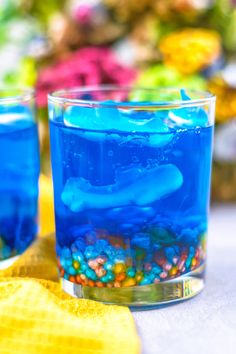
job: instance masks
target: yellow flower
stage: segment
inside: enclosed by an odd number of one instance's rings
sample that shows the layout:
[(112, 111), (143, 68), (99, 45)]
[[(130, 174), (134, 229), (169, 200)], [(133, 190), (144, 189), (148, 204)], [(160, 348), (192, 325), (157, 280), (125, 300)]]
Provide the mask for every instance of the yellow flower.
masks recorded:
[(168, 35), (160, 42), (160, 48), (165, 64), (174, 67), (183, 74), (189, 74), (197, 72), (212, 64), (221, 54), (221, 43), (219, 34), (214, 31), (203, 29), (186, 28)]

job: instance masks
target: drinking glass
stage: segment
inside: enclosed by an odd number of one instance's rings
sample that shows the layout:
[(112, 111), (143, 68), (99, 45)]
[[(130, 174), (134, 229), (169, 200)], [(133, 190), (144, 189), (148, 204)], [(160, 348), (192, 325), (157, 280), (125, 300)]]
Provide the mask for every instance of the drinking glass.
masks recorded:
[(34, 94), (32, 90), (28, 89), (23, 90), (17, 89), (7, 89), (5, 90), (0, 90), (0, 269), (8, 267), (15, 259), (17, 255), (25, 251), (34, 239), (37, 233), (37, 212), (38, 190), (39, 164), (39, 147), (37, 127), (35, 120), (34, 99)]
[(51, 156), (53, 176), (56, 230), (56, 249), (63, 290), (71, 295), (111, 303), (133, 306), (151, 306), (189, 298), (201, 291), (204, 286), (204, 273), (206, 258), (206, 242), (210, 189), (212, 150), (215, 98), (210, 93), (187, 90), (169, 89), (146, 89), (131, 87), (104, 86), (60, 91), (49, 94), (49, 105)]

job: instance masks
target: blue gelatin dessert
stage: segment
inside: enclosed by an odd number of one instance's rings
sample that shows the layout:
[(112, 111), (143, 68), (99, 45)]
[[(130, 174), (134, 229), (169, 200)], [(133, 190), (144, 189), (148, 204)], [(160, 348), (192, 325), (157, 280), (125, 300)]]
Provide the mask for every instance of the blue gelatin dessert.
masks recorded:
[(4, 107), (0, 106), (0, 262), (23, 252), (30, 244), (37, 234), (37, 211), (38, 189), (39, 165), (39, 148), (37, 128), (29, 109), (23, 106)]
[[(57, 116), (55, 106), (50, 105), (50, 123), (51, 149), (54, 189), (58, 264), (62, 278), (70, 282), (84, 287), (101, 288), (113, 288), (134, 287), (161, 283), (195, 271), (204, 265), (206, 254), (206, 242), (207, 222), (210, 187), (213, 124), (209, 122), (208, 112), (203, 106), (195, 105), (154, 109), (150, 103), (150, 109), (143, 109), (143, 104), (133, 109), (130, 104), (120, 106), (115, 102), (107, 100), (97, 107), (68, 104)], [(182, 91), (182, 100), (190, 100)]]

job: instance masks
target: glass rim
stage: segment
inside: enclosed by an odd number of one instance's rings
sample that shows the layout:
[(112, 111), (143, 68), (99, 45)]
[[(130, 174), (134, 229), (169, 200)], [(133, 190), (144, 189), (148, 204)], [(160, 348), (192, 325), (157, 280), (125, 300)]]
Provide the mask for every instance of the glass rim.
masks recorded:
[[(34, 98), (35, 98), (35, 91), (33, 88), (27, 87), (0, 87), (0, 105), (9, 104), (19, 103), (22, 102), (26, 102)], [(4, 95), (2, 98), (2, 94)], [(6, 97), (5, 95), (6, 93)]]
[[(216, 100), (216, 96), (208, 91), (184, 88), (168, 87), (151, 87), (128, 85), (97, 85), (91, 86), (77, 87), (53, 91), (48, 94), (48, 102), (60, 104), (69, 104), (84, 107), (88, 107), (93, 108), (97, 107), (106, 108), (123, 108), (130, 109), (128, 108), (150, 109), (150, 107), (158, 109), (163, 108), (172, 108), (198, 106), (203, 105)], [(172, 91), (177, 92), (185, 90), (201, 97), (188, 100), (180, 99), (174, 100), (152, 101), (148, 102), (144, 101), (112, 101), (98, 100), (82, 99), (66, 97), (66, 95), (71, 94), (95, 93), (101, 91), (105, 92), (114, 91), (127, 91), (131, 90), (138, 91), (143, 91), (156, 92), (160, 91), (168, 93)]]

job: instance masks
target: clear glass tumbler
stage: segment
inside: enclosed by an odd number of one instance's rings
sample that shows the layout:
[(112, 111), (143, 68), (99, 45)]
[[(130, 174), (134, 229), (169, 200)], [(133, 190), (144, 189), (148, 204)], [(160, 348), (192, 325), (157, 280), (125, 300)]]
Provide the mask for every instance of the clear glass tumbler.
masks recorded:
[(7, 267), (13, 262), (16, 256), (24, 251), (31, 243), (35, 237), (38, 231), (37, 224), (38, 180), (39, 174), (39, 145), (37, 127), (35, 120), (34, 98), (34, 94), (32, 90), (7, 89), (5, 90), (0, 90), (0, 269)]
[(49, 107), (51, 150), (54, 190), (56, 230), (56, 248), (63, 289), (71, 295), (110, 303), (123, 304), (131, 306), (150, 306), (190, 298), (204, 288), (204, 273), (206, 257), (206, 239), (210, 189), (212, 150), (215, 98), (210, 93), (170, 89), (144, 89), (129, 87), (116, 87), (104, 86), (95, 88), (87, 88), (56, 92), (49, 95)]

